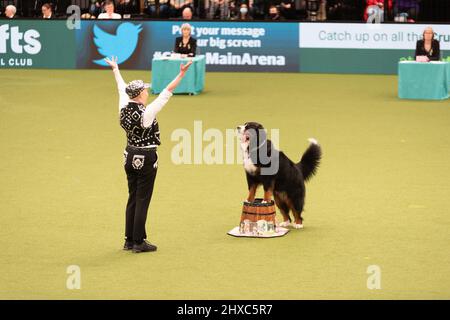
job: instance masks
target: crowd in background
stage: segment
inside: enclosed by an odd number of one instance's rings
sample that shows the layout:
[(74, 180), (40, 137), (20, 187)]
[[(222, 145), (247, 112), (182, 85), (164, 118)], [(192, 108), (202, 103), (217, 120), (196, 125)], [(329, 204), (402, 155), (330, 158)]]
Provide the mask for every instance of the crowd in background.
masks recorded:
[(67, 9), (71, 4), (81, 7), (82, 19), (137, 19), (141, 18), (166, 19), (179, 19), (188, 20), (195, 19), (248, 21), (253, 20), (270, 20), (275, 21), (292, 20), (315, 21), (356, 21), (381, 22), (385, 21), (406, 22), (414, 22), (418, 21), (450, 23), (450, 1), (432, 0), (0, 0), (0, 10), (2, 18), (41, 18), (46, 19), (63, 18), (67, 16)]

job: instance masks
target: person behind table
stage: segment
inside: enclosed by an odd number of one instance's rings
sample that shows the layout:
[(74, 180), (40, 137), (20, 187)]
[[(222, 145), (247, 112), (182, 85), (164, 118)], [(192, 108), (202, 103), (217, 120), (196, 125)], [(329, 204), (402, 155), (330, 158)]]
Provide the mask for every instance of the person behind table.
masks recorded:
[(416, 58), (419, 56), (426, 56), (429, 61), (438, 61), (440, 58), (440, 45), (438, 40), (434, 39), (434, 32), (431, 27), (427, 27), (423, 33), (423, 39), (417, 41), (415, 54)]
[(196, 55), (196, 51), (197, 43), (196, 39), (191, 36), (191, 27), (188, 23), (184, 23), (181, 27), (182, 36), (181, 37), (177, 37), (175, 43), (174, 52), (182, 55), (186, 55), (190, 57), (194, 57)]

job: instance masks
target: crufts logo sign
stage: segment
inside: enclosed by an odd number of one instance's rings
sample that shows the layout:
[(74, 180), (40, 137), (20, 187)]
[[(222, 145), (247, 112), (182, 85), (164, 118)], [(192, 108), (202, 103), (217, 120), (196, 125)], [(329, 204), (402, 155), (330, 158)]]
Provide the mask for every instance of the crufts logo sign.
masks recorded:
[(17, 54), (21, 54), (26, 53), (26, 54), (35, 55), (39, 53), (41, 49), (41, 42), (37, 39), (41, 36), (38, 31), (33, 29), (30, 29), (24, 32), (20, 32), (18, 25), (10, 28), (9, 24), (4, 24), (0, 26), (0, 54), (4, 54), (8, 53), (9, 48), (13, 53)]
[[(142, 25), (137, 25), (127, 22), (125, 23), (121, 23), (117, 29), (116, 34), (109, 34), (96, 25), (94, 25), (93, 30), (94, 37), (93, 40), (100, 54), (104, 57), (117, 56), (119, 65), (129, 59), (134, 52), (137, 46), (140, 32), (142, 31)], [(93, 60), (94, 63), (103, 66), (107, 66), (106, 62), (103, 59)]]

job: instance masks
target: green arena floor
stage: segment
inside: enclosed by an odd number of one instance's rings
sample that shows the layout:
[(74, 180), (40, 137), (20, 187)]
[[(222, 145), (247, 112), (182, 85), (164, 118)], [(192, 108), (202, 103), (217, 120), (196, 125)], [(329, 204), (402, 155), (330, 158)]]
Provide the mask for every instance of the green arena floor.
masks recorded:
[[(122, 167), (125, 136), (118, 123), (118, 98), (112, 73), (107, 71), (0, 70), (0, 145), (2, 153), (0, 167), (1, 190), (0, 207), (0, 299), (419, 299), (450, 299), (450, 133), (450, 102), (401, 101), (397, 97), (397, 76), (254, 73), (207, 73), (205, 92), (198, 96), (174, 96), (158, 117), (162, 134), (159, 169), (147, 226), (150, 240), (158, 245), (158, 252), (138, 255), (123, 251), (124, 209), (127, 197), (126, 177)], [(171, 140), (171, 133), (179, 127), (192, 131), (196, 120), (202, 121), (203, 131), (215, 127), (222, 132), (252, 120), (280, 130), (280, 148), (296, 162), (307, 147), (309, 137), (316, 137), (323, 147), (324, 157), (317, 174), (307, 186), (305, 228), (274, 239), (246, 239), (230, 237), (225, 233), (238, 224), (242, 201), (247, 194), (244, 172), (241, 164), (176, 165), (171, 162), (171, 150), (178, 143)], [(81, 290), (70, 290), (66, 288), (67, 268), (72, 264), (81, 268)], [(382, 288), (369, 290), (367, 268), (372, 265), (380, 266)], [(126, 80), (137, 78), (151, 79), (148, 72), (123, 71)]]

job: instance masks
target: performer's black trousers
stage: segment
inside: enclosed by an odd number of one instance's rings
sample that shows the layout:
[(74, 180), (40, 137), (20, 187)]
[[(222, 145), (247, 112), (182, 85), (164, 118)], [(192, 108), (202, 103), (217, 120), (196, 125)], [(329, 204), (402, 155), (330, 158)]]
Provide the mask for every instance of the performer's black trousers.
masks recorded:
[(126, 211), (126, 224), (125, 231), (127, 240), (133, 240), (138, 243), (140, 243), (147, 238), (145, 227), (147, 216), (147, 212), (152, 195), (157, 171), (157, 157), (156, 149), (151, 149), (141, 150), (131, 147), (127, 147), (124, 152), (124, 165), (127, 176), (129, 195)]

